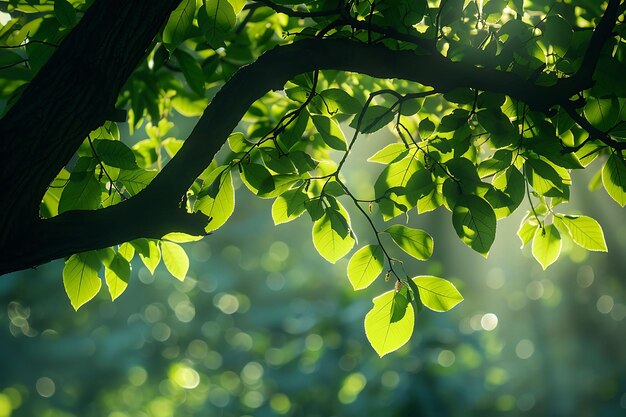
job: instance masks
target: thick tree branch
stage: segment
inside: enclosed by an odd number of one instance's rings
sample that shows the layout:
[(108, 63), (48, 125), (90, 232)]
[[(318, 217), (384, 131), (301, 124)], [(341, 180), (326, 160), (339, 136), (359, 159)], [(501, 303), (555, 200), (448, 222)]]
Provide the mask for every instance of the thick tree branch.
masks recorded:
[(111, 115), (121, 88), (146, 52), (165, 21), (180, 0), (98, 0), (88, 9), (79, 23), (61, 43), (50, 59), (25, 89), (15, 104), (0, 121), (0, 188), (3, 194), (0, 204), (3, 221), (0, 225), (0, 242), (5, 242), (7, 238), (38, 219), (40, 202), (47, 187), (63, 166), (67, 164), (89, 132), (102, 125), (107, 115)]
[[(271, 90), (281, 89), (286, 81), (301, 73), (324, 69), (330, 69), (356, 72), (379, 78), (398, 78), (417, 82), (443, 92), (462, 87), (504, 94), (525, 103), (533, 110), (547, 112), (552, 106), (566, 104), (573, 95), (590, 86), (593, 69), (589, 73), (588, 66), (595, 67), (600, 54), (588, 52), (580, 71), (573, 77), (562, 80), (551, 86), (539, 86), (512, 73), (450, 61), (441, 55), (433, 52), (420, 54), (413, 51), (399, 51), (391, 50), (382, 45), (369, 45), (346, 39), (307, 39), (273, 49), (262, 56), (254, 63), (239, 70), (215, 97), (178, 153), (148, 187), (136, 196), (118, 205), (101, 210), (69, 212), (48, 220), (38, 220), (19, 230), (20, 239), (9, 246), (3, 238), (6, 248), (0, 260), (0, 274), (40, 264), (56, 258), (87, 250), (99, 248), (141, 237), (159, 237), (171, 230), (200, 235), (207, 220), (202, 214), (187, 214), (175, 204), (211, 161), (252, 103)], [(600, 49), (608, 38), (616, 19), (618, 1), (612, 0), (589, 47)], [(37, 173), (50, 168), (40, 162), (33, 170)], [(77, 130), (72, 132), (76, 138), (75, 148), (88, 132), (79, 138)], [(68, 143), (57, 136), (55, 145), (62, 144), (66, 148)], [(29, 138), (34, 143), (43, 142), (42, 138)], [(55, 162), (61, 160), (59, 154), (55, 153)], [(9, 146), (9, 142), (3, 142), (2, 147)], [(3, 172), (4, 178), (12, 177)], [(65, 148), (63, 155), (69, 157)]]

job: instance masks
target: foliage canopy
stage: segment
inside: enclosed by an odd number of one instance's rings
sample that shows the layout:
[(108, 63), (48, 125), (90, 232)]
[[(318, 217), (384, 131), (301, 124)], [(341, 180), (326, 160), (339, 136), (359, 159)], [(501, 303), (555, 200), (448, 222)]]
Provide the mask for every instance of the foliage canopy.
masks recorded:
[[(122, 294), (128, 283), (133, 258), (138, 257), (151, 273), (161, 262), (179, 281), (186, 277), (190, 262), (181, 244), (218, 230), (235, 211), (235, 185), (239, 180), (257, 197), (274, 200), (271, 213), (276, 225), (309, 215), (314, 246), (332, 264), (352, 253), (346, 274), (356, 291), (367, 287), (379, 277), (396, 282), (391, 290), (374, 299), (372, 309), (365, 318), (365, 329), (372, 346), (381, 356), (404, 345), (413, 331), (414, 315), (424, 310), (447, 311), (464, 299), (450, 281), (434, 276), (408, 277), (398, 256), (427, 262), (436, 246), (429, 232), (407, 226), (408, 218), (443, 207), (461, 241), (486, 258), (495, 238), (498, 220), (510, 215), (526, 200), (530, 207), (517, 234), (544, 269), (558, 259), (564, 238), (589, 251), (607, 251), (602, 228), (594, 219), (560, 209), (570, 200), (571, 171), (595, 167), (589, 190), (603, 188), (622, 208), (626, 203), (626, 165), (622, 153), (626, 145), (626, 56), (622, 36), (625, 6), (618, 0), (602, 2), (539, 0), (386, 0), (378, 2), (335, 0), (211, 0), (153, 1), (9, 0), (2, 15), (0, 91), (4, 115), (0, 123), (3, 157), (2, 186), (8, 190), (1, 208), (7, 215), (0, 237), (3, 252), (0, 272), (5, 273), (67, 256), (62, 280), (73, 307), (77, 309), (100, 292), (101, 272), (113, 300)], [(385, 128), (395, 136), (395, 143), (380, 145), (368, 161), (382, 167), (369, 195), (358, 195), (342, 170), (356, 143)], [(188, 138), (178, 137), (172, 121), (176, 114), (200, 120)], [(366, 217), (370, 230), (353, 230), (349, 214)], [(135, 138), (145, 132), (144, 139), (131, 143), (125, 129)], [(122, 130), (120, 113), (128, 119)]]

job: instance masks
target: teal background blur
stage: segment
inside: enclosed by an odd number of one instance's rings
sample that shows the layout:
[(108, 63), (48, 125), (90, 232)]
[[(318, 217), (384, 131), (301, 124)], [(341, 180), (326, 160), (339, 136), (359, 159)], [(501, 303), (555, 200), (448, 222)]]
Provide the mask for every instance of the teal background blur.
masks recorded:
[[(610, 253), (587, 253), (566, 245), (564, 255), (545, 272), (532, 258), (528, 247), (521, 251), (515, 231), (526, 208), (498, 223), (498, 236), (487, 261), (463, 245), (454, 233), (448, 212), (441, 208), (432, 213), (411, 217), (411, 225), (425, 229), (435, 237), (435, 254), (431, 262), (406, 262), (409, 275), (429, 273), (453, 279), (466, 300), (447, 314), (426, 311), (417, 317), (415, 332), (407, 347), (379, 359), (364, 337), (363, 320), (373, 297), (392, 288), (382, 278), (365, 291), (353, 292), (346, 276), (347, 258), (331, 266), (316, 253), (311, 242), (311, 223), (307, 213), (292, 223), (274, 227), (270, 213), (271, 201), (255, 198), (243, 187), (238, 190), (235, 214), (223, 228), (199, 242), (184, 245), (192, 261), (188, 279), (180, 284), (160, 265), (153, 278), (136, 258), (128, 291), (112, 304), (106, 289), (75, 313), (63, 291), (60, 261), (0, 278), (0, 416), (160, 417), (177, 416), (553, 416), (626, 416), (626, 227), (624, 212), (601, 191), (590, 193), (586, 190), (587, 177), (576, 175), (572, 207), (599, 220), (604, 229)], [(373, 151), (373, 138), (365, 137), (349, 159), (346, 176), (356, 194), (368, 198), (380, 165), (362, 163)], [(362, 245), (371, 239), (365, 220), (344, 200)]]

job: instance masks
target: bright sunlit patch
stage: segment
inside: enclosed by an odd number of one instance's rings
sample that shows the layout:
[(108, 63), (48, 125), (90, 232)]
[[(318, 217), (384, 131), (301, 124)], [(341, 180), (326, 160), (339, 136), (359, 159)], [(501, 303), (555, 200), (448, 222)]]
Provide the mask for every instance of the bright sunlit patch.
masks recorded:
[(39, 395), (43, 397), (48, 398), (54, 395), (56, 388), (55, 384), (53, 380), (47, 377), (40, 377), (36, 382), (36, 389)]
[(182, 364), (177, 364), (172, 367), (169, 374), (170, 379), (177, 385), (183, 388), (188, 389), (192, 389), (198, 386), (200, 381), (200, 377), (198, 373), (192, 368)]
[(444, 367), (449, 367), (453, 365), (456, 359), (455, 355), (452, 351), (448, 350), (442, 350), (439, 354), (437, 360), (439, 364), (440, 365)]
[(229, 294), (218, 294), (214, 299), (215, 306), (219, 308), (224, 314), (232, 314), (236, 312), (239, 308), (239, 301), (235, 295)]
[(600, 313), (605, 314), (609, 314), (613, 308), (614, 306), (614, 298), (608, 295), (603, 295), (601, 296), (600, 296), (596, 304), (597, 309)]
[(527, 359), (531, 357), (534, 353), (535, 348), (533, 342), (527, 339), (523, 339), (517, 343), (515, 350), (516, 355), (521, 359)]
[(491, 331), (495, 329), (497, 327), (498, 323), (498, 319), (496, 315), (492, 313), (488, 313), (484, 315), (483, 315), (480, 322), (482, 328), (487, 331)]

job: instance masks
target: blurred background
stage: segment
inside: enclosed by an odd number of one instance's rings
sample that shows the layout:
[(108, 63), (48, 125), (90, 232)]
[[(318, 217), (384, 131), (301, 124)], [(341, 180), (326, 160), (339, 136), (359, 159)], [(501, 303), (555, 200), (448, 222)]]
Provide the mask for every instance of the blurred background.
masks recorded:
[[(454, 233), (448, 212), (441, 208), (432, 213), (411, 217), (410, 224), (428, 231), (435, 237), (435, 256), (427, 263), (407, 262), (406, 269), (411, 276), (428, 273), (452, 279), (466, 299), (449, 313), (424, 312), (417, 317), (414, 335), (407, 346), (380, 359), (364, 337), (363, 321), (373, 298), (393, 286), (381, 279), (365, 291), (353, 292), (346, 275), (347, 258), (331, 266), (316, 253), (311, 242), (311, 221), (306, 213), (292, 223), (274, 227), (270, 213), (271, 201), (255, 198), (243, 186), (238, 190), (235, 214), (223, 228), (199, 242), (184, 245), (192, 262), (188, 278), (181, 284), (160, 265), (153, 278), (136, 257), (128, 290), (113, 304), (105, 290), (75, 313), (63, 290), (60, 261), (0, 278), (0, 416), (89, 417), (247, 416), (626, 416), (626, 224), (623, 211), (601, 191), (589, 193), (585, 187), (591, 172), (575, 176), (572, 207), (601, 221), (610, 253), (588, 253), (566, 244), (560, 260), (544, 272), (515, 234), (526, 207), (498, 224), (498, 237), (487, 260), (463, 245)], [(364, 137), (348, 160), (346, 176), (355, 193), (368, 199), (381, 165), (362, 163), (384, 138)], [(345, 200), (362, 245), (371, 240), (365, 221)]]

